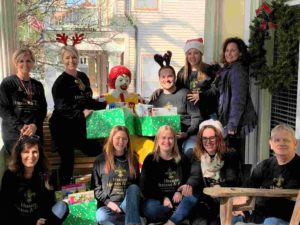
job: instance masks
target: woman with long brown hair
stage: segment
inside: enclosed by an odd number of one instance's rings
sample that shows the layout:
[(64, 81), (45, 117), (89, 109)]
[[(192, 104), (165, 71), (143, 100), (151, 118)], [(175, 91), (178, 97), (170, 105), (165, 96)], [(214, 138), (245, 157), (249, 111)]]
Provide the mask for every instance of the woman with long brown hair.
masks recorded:
[[(130, 146), (130, 138), (128, 129), (124, 126), (115, 126), (111, 131), (104, 148), (103, 153), (98, 156), (94, 164), (92, 176), (92, 185), (98, 205), (98, 209), (96, 215), (97, 222), (101, 224), (119, 224), (141, 224), (139, 212), (140, 191), (138, 185), (139, 171), (137, 158)], [(125, 218), (125, 223), (124, 222), (124, 216)]]
[(68, 215), (68, 207), (66, 203), (61, 201), (55, 204), (55, 200), (53, 188), (49, 184), (49, 173), (48, 162), (41, 145), (38, 136), (33, 135), (31, 136), (22, 136), (17, 142), (8, 161), (8, 168), (4, 174), (2, 181), (0, 196), (1, 215), (0, 222), (2, 224), (13, 224), (36, 225), (48, 224), (53, 225), (61, 224)]
[[(193, 161), (198, 163), (200, 166), (204, 184), (205, 187), (221, 186), (224, 187), (235, 187), (240, 185), (240, 168), (241, 166), (238, 153), (233, 149), (228, 149), (223, 138), (224, 129), (219, 121), (210, 119), (202, 122), (199, 127), (199, 131), (195, 148)], [(193, 224), (200, 224), (200, 220), (204, 224), (218, 224), (219, 202), (215, 199), (209, 196), (203, 194), (201, 197), (195, 214), (196, 218)]]

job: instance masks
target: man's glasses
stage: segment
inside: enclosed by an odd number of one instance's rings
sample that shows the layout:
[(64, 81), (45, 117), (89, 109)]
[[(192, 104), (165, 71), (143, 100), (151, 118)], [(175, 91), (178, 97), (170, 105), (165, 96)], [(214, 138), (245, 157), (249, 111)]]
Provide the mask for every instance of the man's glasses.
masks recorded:
[(202, 142), (204, 143), (211, 142), (215, 142), (216, 140), (216, 136), (213, 136), (209, 137), (202, 137)]

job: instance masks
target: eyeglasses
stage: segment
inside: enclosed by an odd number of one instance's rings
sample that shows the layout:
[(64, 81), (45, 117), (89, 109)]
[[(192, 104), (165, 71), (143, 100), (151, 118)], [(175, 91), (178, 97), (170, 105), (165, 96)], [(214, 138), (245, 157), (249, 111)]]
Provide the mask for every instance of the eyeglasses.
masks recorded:
[(206, 142), (204, 143), (211, 142), (215, 142), (216, 140), (216, 136), (212, 136), (210, 137), (202, 137), (202, 142)]
[(23, 135), (19, 137), (19, 141), (22, 142), (27, 141), (25, 140), (30, 140), (39, 141), (40, 139), (41, 138), (37, 135), (33, 135), (29, 136), (27, 135)]

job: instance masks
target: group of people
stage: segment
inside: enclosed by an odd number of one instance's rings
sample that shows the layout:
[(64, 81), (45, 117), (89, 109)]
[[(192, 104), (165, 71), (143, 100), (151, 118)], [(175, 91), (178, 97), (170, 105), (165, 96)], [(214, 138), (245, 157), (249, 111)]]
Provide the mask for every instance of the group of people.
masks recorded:
[[(170, 64), (172, 54), (169, 50), (165, 55), (155, 54), (154, 59), (161, 67), (158, 73), (161, 88), (153, 93), (150, 103), (157, 107), (176, 107), (181, 119), (181, 131), (176, 133), (170, 126), (161, 126), (154, 139), (154, 147), (145, 159), (140, 174), (138, 159), (132, 147), (128, 128), (119, 125), (112, 129), (104, 147), (96, 140), (87, 140), (85, 118), (97, 110), (106, 108), (106, 103), (93, 99), (89, 79), (86, 74), (77, 70), (79, 55), (75, 46), (64, 46), (61, 50), (61, 58), (65, 67), (64, 71), (56, 80), (52, 88), (52, 93), (55, 105), (49, 123), (54, 149), (61, 156), (60, 185), (69, 184), (73, 171), (75, 146), (89, 155), (98, 155), (92, 173), (92, 184), (98, 204), (96, 215), (97, 222), (101, 224), (141, 224), (141, 216), (146, 218), (148, 223), (179, 224), (188, 217), (192, 224), (218, 224), (219, 204), (217, 200), (203, 194), (202, 189), (206, 187), (219, 186), (242, 186), (241, 167), (243, 160), (243, 138), (257, 126), (257, 118), (250, 95), (248, 70), (250, 59), (246, 44), (239, 38), (229, 38), (223, 43), (222, 60), (222, 67), (207, 64), (202, 61), (204, 47), (202, 39), (193, 39), (186, 42), (184, 49), (186, 61), (184, 66), (177, 74)], [(3, 218), (26, 224), (61, 224), (68, 214), (68, 206), (63, 202), (54, 203), (53, 190), (49, 181), (50, 174), (47, 161), (42, 148), (43, 132), (43, 124), (47, 111), (47, 106), (43, 86), (40, 82), (30, 77), (30, 72), (33, 67), (35, 59), (31, 51), (27, 48), (17, 50), (12, 57), (17, 73), (2, 80), (0, 87), (0, 115), (2, 119), (2, 135), (5, 151), (9, 155), (8, 168), (3, 177), (0, 195), (2, 212), (6, 212)], [(300, 188), (300, 179), (295, 172), (300, 164), (299, 157), (296, 153), (296, 140), (292, 129), (284, 125), (279, 125), (271, 131), (270, 145), (276, 156), (260, 164), (253, 172), (247, 185), (252, 187), (277, 188)], [(276, 218), (278, 223), (289, 221), (293, 204), (289, 200), (277, 201), (262, 201), (262, 214), (253, 213), (256, 222), (262, 223), (265, 219)], [(121, 92), (127, 86), (126, 79), (130, 79), (130, 72), (126, 67), (122, 68), (123, 73), (115, 75), (114, 80)], [(286, 204), (285, 210), (279, 210), (280, 205)]]
[[(293, 129), (286, 125), (278, 125), (271, 130), (270, 146), (274, 153), (274, 156), (259, 163), (253, 170), (249, 179), (243, 177), (240, 158), (238, 152), (228, 146), (224, 140), (224, 129), (219, 121), (210, 119), (202, 122), (199, 127), (196, 138), (196, 144), (190, 161), (184, 154), (180, 152), (177, 143), (177, 134), (170, 126), (164, 125), (157, 131), (153, 150), (145, 159), (140, 173), (139, 174), (137, 157), (130, 145), (130, 136), (127, 128), (123, 126), (117, 126), (112, 129), (102, 154), (98, 156), (94, 164), (92, 175), (92, 184), (98, 204), (98, 209), (96, 213), (96, 219), (99, 224), (143, 224), (145, 217), (148, 224), (178, 225), (188, 218), (190, 223), (195, 225), (220, 224), (219, 211), (220, 206), (218, 200), (202, 193), (204, 187), (240, 187), (265, 188), (270, 189), (277, 188), (300, 189), (300, 177), (298, 172), (300, 168), (300, 158), (296, 153), (296, 147), (297, 143)], [(255, 209), (251, 214), (246, 216), (243, 212), (235, 212), (234, 222), (244, 221), (262, 224), (288, 225), (296, 202), (285, 198), (258, 198)], [(240, 199), (235, 199), (241, 203)]]
[(240, 162), (237, 153), (232, 149), (227, 148), (223, 138), (223, 128), (219, 121), (210, 119), (201, 123), (199, 132), (197, 131), (197, 142), (191, 161), (179, 151), (176, 132), (169, 126), (165, 125), (159, 129), (155, 137), (154, 150), (145, 158), (140, 174), (138, 168), (138, 162), (135, 152), (131, 149), (128, 129), (123, 126), (115, 126), (112, 130), (101, 155), (98, 156), (94, 164), (92, 176), (92, 187), (95, 191), (95, 196), (98, 202), (98, 209), (96, 213), (97, 223), (102, 224), (125, 224), (141, 224), (141, 216), (145, 217), (148, 223), (173, 225), (179, 224), (189, 217), (193, 221), (205, 220), (209, 222), (218, 218), (218, 202), (202, 193), (203, 188), (216, 185), (227, 186), (238, 186), (240, 182)]

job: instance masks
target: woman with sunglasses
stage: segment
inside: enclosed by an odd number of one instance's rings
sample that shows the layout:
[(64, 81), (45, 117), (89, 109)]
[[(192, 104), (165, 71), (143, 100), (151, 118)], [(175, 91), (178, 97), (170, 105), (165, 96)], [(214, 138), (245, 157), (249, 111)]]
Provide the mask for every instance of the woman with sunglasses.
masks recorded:
[(12, 224), (35, 225), (40, 225), (44, 224), (55, 225), (61, 224), (68, 215), (68, 207), (66, 203), (61, 201), (62, 202), (55, 203), (54, 192), (49, 184), (49, 175), (48, 162), (45, 156), (38, 136), (34, 135), (32, 136), (22, 136), (17, 142), (8, 161), (8, 168), (3, 175), (0, 196), (1, 213), (0, 224)]
[[(197, 162), (200, 164), (204, 185), (206, 187), (220, 186), (225, 187), (235, 187), (240, 185), (240, 168), (241, 166), (238, 153), (233, 149), (228, 149), (223, 138), (223, 127), (219, 121), (210, 119), (202, 122), (199, 127), (199, 132), (197, 136), (197, 141), (194, 150), (194, 155), (193, 162)], [(199, 204), (196, 208), (194, 222), (191, 224), (219, 224), (218, 213), (219, 215), (219, 202), (215, 199), (204, 194), (200, 198)]]
[(2, 119), (2, 136), (4, 144), (3, 148), (10, 154), (16, 141), (20, 135), (31, 135), (36, 134), (43, 138), (43, 122), (46, 116), (47, 110), (47, 105), (45, 97), (44, 90), (42, 83), (30, 77), (30, 73), (35, 63), (35, 58), (31, 50), (27, 48), (22, 48), (15, 51), (12, 58), (13, 63), (16, 69), (16, 74), (4, 78), (0, 86), (0, 116)]

